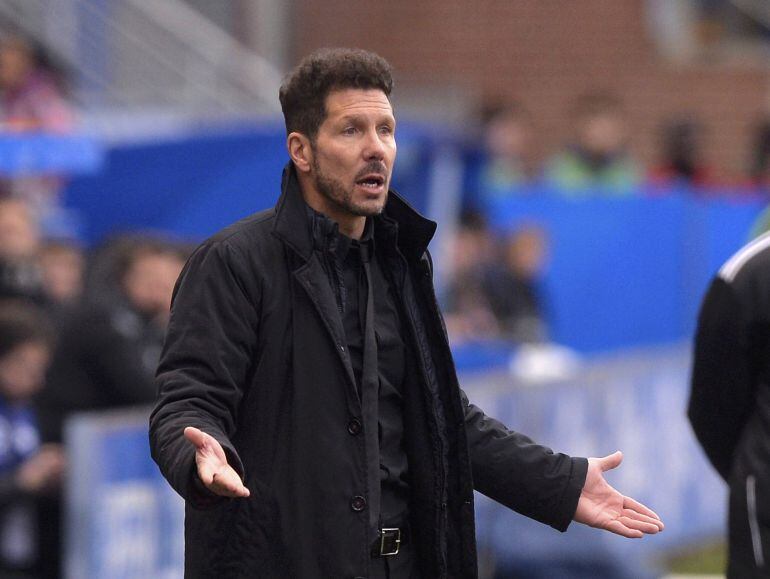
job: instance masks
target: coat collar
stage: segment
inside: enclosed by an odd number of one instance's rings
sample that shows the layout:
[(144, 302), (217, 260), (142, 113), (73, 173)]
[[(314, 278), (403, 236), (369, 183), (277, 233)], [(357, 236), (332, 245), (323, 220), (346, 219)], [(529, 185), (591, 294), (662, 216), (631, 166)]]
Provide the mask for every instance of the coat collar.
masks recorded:
[[(310, 259), (314, 246), (314, 227), (302, 195), (294, 166), (290, 161), (283, 170), (282, 181), (282, 193), (275, 207), (276, 215), (273, 233), (290, 247), (306, 261)], [(415, 210), (399, 195), (390, 189), (383, 214), (375, 218), (375, 232), (380, 226), (389, 231), (397, 238), (398, 247), (407, 258), (418, 259), (425, 251), (436, 230), (437, 224), (421, 215)]]

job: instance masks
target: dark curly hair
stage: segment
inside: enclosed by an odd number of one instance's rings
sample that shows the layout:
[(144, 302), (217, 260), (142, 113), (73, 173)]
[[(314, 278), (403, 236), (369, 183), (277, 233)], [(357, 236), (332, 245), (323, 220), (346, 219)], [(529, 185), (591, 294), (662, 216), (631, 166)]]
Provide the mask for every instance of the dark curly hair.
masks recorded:
[(313, 141), (327, 113), (325, 106), (326, 98), (330, 92), (343, 89), (380, 89), (389, 97), (393, 87), (392, 70), (388, 62), (377, 54), (360, 49), (334, 48), (317, 50), (304, 58), (299, 64), (284, 80), (279, 93), (287, 133), (298, 132), (305, 135)]
[(53, 346), (55, 337), (54, 330), (51, 322), (40, 308), (26, 302), (17, 300), (1, 300), (0, 305), (0, 358), (4, 357), (18, 346), (30, 342), (39, 342), (44, 343), (49, 347)]

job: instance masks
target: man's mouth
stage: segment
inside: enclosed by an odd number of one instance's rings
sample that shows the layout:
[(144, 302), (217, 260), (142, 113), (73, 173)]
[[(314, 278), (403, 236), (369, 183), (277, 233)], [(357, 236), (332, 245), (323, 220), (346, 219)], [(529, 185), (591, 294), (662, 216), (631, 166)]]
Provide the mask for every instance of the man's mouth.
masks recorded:
[(369, 174), (357, 180), (356, 184), (369, 189), (376, 190), (382, 187), (385, 183), (385, 179), (383, 176), (376, 174)]

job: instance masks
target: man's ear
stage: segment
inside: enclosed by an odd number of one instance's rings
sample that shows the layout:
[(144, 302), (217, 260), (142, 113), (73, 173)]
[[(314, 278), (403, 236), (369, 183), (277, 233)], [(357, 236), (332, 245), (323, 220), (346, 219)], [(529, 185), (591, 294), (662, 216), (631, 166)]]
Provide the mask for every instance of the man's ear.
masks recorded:
[(313, 152), (310, 141), (308, 137), (298, 132), (291, 132), (287, 137), (287, 147), (290, 157), (298, 171), (302, 173), (309, 173), (311, 169), (313, 161)]

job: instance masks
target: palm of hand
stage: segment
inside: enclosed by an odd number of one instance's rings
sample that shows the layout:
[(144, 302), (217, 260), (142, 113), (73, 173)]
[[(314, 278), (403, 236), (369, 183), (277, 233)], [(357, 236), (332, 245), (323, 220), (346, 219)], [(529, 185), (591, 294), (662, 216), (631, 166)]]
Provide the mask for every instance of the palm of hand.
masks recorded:
[(195, 457), (198, 475), (202, 483), (212, 492), (220, 496), (235, 497), (246, 497), (250, 495), (249, 490), (244, 486), (238, 473), (228, 464), (227, 457), (221, 445), (216, 439), (196, 428), (188, 427), (184, 430), (184, 435), (195, 447)]
[(653, 534), (663, 530), (663, 524), (655, 513), (637, 501), (623, 495), (607, 483), (602, 473), (619, 465), (622, 460), (622, 454), (618, 452), (603, 458), (590, 458), (585, 484), (580, 496), (574, 519), (584, 524), (612, 532), (630, 538), (640, 538), (645, 534)]

